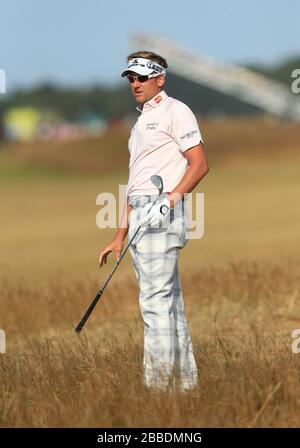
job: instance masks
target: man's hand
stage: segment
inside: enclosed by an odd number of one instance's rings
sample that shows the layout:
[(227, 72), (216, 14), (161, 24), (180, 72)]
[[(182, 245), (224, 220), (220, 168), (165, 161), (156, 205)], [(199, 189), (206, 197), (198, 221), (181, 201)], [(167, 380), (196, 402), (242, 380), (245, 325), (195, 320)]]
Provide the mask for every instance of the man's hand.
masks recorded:
[(114, 238), (105, 248), (100, 254), (99, 259), (99, 268), (101, 268), (107, 261), (107, 256), (113, 251), (115, 255), (117, 260), (120, 258), (124, 244), (124, 240), (120, 238)]
[(163, 198), (158, 199), (154, 205), (152, 207), (152, 203), (150, 203), (146, 204), (145, 209), (146, 215), (139, 223), (140, 226), (143, 227), (151, 226), (155, 227), (156, 226), (164, 220), (168, 215), (170, 211), (170, 202), (168, 198), (167, 197), (163, 197)]

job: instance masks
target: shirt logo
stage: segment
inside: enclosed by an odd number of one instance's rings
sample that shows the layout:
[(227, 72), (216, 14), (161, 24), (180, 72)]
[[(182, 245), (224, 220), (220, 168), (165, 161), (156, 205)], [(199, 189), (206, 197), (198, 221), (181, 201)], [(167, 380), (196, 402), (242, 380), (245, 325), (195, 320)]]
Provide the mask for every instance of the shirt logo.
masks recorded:
[(180, 137), (182, 139), (186, 138), (188, 139), (192, 137), (194, 135), (198, 133), (198, 131), (197, 130), (193, 130), (185, 134)]
[(155, 130), (157, 127), (159, 123), (160, 122), (149, 122), (151, 123), (146, 123), (146, 130)]
[(162, 100), (162, 96), (160, 95), (158, 96), (154, 99), (154, 100), (156, 104), (160, 103)]

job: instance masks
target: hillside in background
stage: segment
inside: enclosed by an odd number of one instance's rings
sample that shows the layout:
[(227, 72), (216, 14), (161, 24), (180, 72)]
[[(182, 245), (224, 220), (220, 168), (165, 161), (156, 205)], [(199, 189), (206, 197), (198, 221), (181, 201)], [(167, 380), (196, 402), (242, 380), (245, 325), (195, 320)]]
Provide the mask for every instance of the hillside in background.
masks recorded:
[(300, 57), (296, 56), (295, 57), (287, 59), (282, 63), (272, 67), (268, 67), (260, 65), (247, 65), (246, 67), (252, 70), (262, 74), (289, 87), (291, 84), (292, 79), (291, 76), (292, 71), (297, 68), (300, 69)]
[[(101, 85), (73, 88), (67, 88), (47, 83), (28, 89), (20, 89), (10, 94), (1, 97), (0, 108), (0, 118), (10, 106), (30, 106), (53, 110), (67, 120), (77, 120), (87, 113), (93, 113), (103, 116), (106, 120), (120, 119), (135, 114), (135, 105), (126, 81), (120, 80), (120, 84), (114, 87), (108, 87)], [(185, 102), (198, 114), (212, 116), (224, 114), (228, 115), (252, 114), (259, 112), (256, 107), (246, 104), (238, 100), (181, 78), (169, 73), (166, 89), (169, 95), (177, 98)], [(291, 74), (294, 69), (300, 67), (300, 57), (293, 57), (276, 66), (268, 67), (256, 65), (248, 65), (249, 68), (265, 75), (284, 84), (288, 87), (291, 85)]]

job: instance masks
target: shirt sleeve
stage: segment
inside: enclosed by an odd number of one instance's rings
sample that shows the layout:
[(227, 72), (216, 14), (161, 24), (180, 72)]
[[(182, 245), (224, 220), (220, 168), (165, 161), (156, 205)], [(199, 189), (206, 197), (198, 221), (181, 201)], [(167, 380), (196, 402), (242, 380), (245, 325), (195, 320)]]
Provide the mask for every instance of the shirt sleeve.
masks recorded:
[(174, 106), (172, 117), (171, 131), (171, 135), (179, 146), (180, 151), (183, 152), (194, 146), (198, 145), (200, 142), (203, 143), (203, 139), (195, 116), (189, 107), (183, 103), (179, 102)]

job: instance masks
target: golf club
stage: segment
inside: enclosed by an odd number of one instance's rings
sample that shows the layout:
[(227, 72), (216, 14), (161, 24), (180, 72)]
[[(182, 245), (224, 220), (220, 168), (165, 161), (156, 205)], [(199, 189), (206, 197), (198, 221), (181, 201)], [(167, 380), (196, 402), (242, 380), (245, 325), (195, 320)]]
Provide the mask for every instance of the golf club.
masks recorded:
[[(79, 334), (81, 331), (91, 313), (102, 295), (104, 290), (120, 263), (127, 251), (131, 243), (142, 226), (138, 226), (138, 227), (134, 234), (128, 243), (120, 258), (117, 261), (115, 266), (105, 282), (101, 288), (100, 288), (83, 317), (75, 329), (75, 333)], [(150, 179), (154, 186), (158, 189), (159, 193), (158, 197), (152, 204), (148, 212), (149, 213), (153, 206), (159, 198), (163, 190), (163, 181), (160, 175), (152, 175)]]

